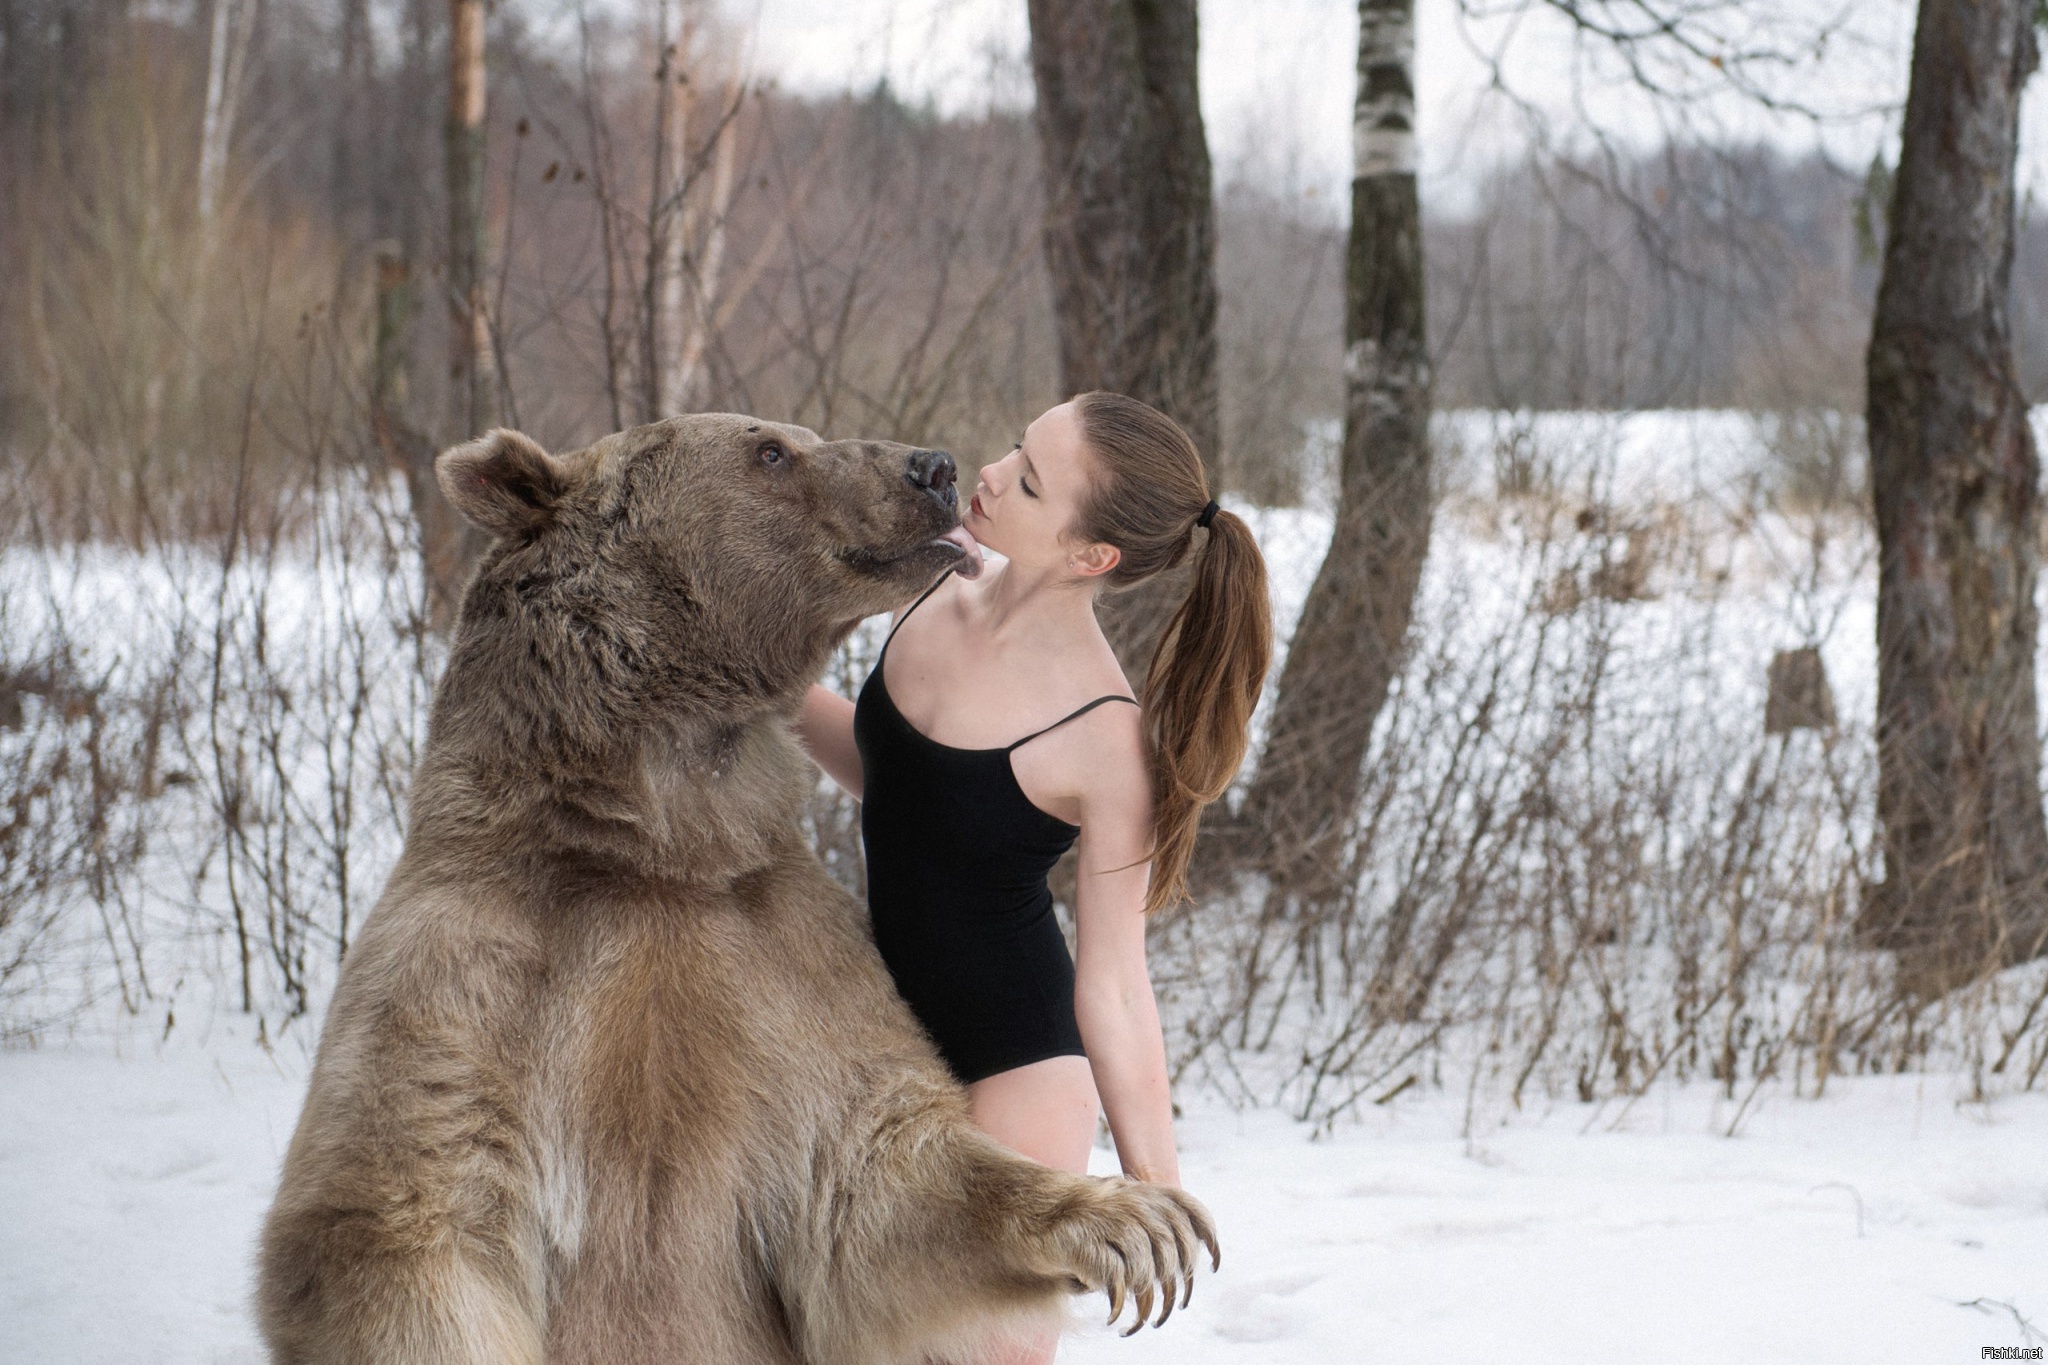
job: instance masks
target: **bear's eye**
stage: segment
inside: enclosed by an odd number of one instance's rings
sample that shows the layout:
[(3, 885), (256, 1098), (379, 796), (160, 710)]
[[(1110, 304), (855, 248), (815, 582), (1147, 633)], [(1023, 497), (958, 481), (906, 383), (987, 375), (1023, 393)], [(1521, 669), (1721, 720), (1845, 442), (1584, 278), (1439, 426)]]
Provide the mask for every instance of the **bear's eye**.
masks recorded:
[(759, 449), (757, 457), (764, 466), (777, 467), (787, 462), (790, 457), (785, 447), (780, 442), (770, 441), (763, 444)]

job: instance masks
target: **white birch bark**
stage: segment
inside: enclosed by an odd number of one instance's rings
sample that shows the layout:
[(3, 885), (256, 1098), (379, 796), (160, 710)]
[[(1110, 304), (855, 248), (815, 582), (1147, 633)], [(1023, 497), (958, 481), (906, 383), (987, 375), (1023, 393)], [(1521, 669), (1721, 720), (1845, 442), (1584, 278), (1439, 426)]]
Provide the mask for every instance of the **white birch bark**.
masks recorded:
[(218, 210), (229, 142), (232, 137), (242, 78), (255, 12), (255, 0), (214, 0), (210, 25), (207, 78), (201, 130), (197, 193), (197, 216), (202, 232), (202, 250), (211, 243), (206, 236)]
[(447, 125), (444, 129), (444, 157), (449, 218), (448, 257), (448, 299), (450, 310), (450, 433), (460, 439), (495, 424), (498, 407), (486, 281), (486, 234), (485, 151), (487, 103), (486, 0), (451, 0), (449, 13)]
[[(197, 345), (207, 334), (207, 289), (218, 248), (220, 211), (226, 170), (258, 0), (213, 0), (195, 198), (196, 238), (187, 285), (190, 303), (186, 331)], [(142, 441), (145, 447), (154, 445), (159, 437), (166, 375), (159, 367), (144, 386)], [(188, 353), (177, 386), (187, 406), (196, 400), (205, 357)]]
[(1354, 108), (1354, 178), (1388, 174), (1414, 174), (1416, 170), (1413, 79), (1415, 42), (1412, 0), (1361, 0), (1356, 102)]
[[(688, 405), (694, 398), (703, 358), (713, 331), (727, 237), (727, 221), (736, 159), (737, 131), (729, 118), (718, 129), (701, 264), (694, 276), (695, 317), (687, 340), (678, 352), (674, 375), (674, 392), (679, 403)], [(685, 235), (683, 267), (676, 272), (678, 285), (684, 282), (690, 233)]]
[(675, 24), (676, 0), (658, 0), (656, 38), (658, 56), (652, 179), (649, 208), (649, 232), (646, 358), (651, 420), (678, 412), (678, 394), (674, 381), (674, 360), (679, 352), (684, 300), (680, 253), (687, 251), (688, 232), (677, 230), (683, 225), (682, 202), (689, 188), (686, 184), (689, 118), (695, 95), (686, 87), (689, 26)]

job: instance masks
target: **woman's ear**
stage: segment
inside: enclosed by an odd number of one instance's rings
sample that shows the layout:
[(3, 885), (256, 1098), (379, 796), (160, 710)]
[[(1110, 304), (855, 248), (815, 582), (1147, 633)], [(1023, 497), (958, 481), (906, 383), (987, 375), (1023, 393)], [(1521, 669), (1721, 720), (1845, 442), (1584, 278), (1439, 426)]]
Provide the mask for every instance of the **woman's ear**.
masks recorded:
[(1121, 553), (1117, 547), (1103, 542), (1092, 542), (1074, 551), (1069, 557), (1069, 562), (1075, 571), (1083, 576), (1097, 576), (1109, 573), (1120, 563)]
[(436, 461), (436, 478), (445, 495), (467, 520), (498, 536), (510, 538), (522, 537), (548, 524), (561, 500), (577, 481), (570, 468), (552, 457), (528, 437), (510, 429), (495, 429), (482, 437), (444, 452)]

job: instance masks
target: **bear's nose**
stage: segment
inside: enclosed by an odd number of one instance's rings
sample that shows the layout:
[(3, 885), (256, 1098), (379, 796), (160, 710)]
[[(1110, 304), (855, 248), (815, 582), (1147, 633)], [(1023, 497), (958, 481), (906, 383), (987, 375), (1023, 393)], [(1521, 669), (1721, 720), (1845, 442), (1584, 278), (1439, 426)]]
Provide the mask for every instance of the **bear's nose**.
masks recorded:
[(958, 502), (955, 487), (957, 467), (953, 457), (945, 451), (933, 450), (915, 450), (908, 458), (906, 466), (906, 478), (916, 486), (925, 489), (950, 509)]

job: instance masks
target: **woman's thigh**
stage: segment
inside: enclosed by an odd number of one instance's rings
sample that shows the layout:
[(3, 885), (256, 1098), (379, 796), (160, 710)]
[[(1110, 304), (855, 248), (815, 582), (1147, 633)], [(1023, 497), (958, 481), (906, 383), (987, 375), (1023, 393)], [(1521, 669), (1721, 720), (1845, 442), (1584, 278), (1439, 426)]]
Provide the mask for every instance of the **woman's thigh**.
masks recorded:
[(1077, 1173), (1085, 1173), (1097, 1126), (1098, 1101), (1089, 1063), (1085, 1057), (1061, 1056), (1009, 1070), (976, 1082), (967, 1088), (974, 1123), (1007, 1147), (1044, 1164)]

